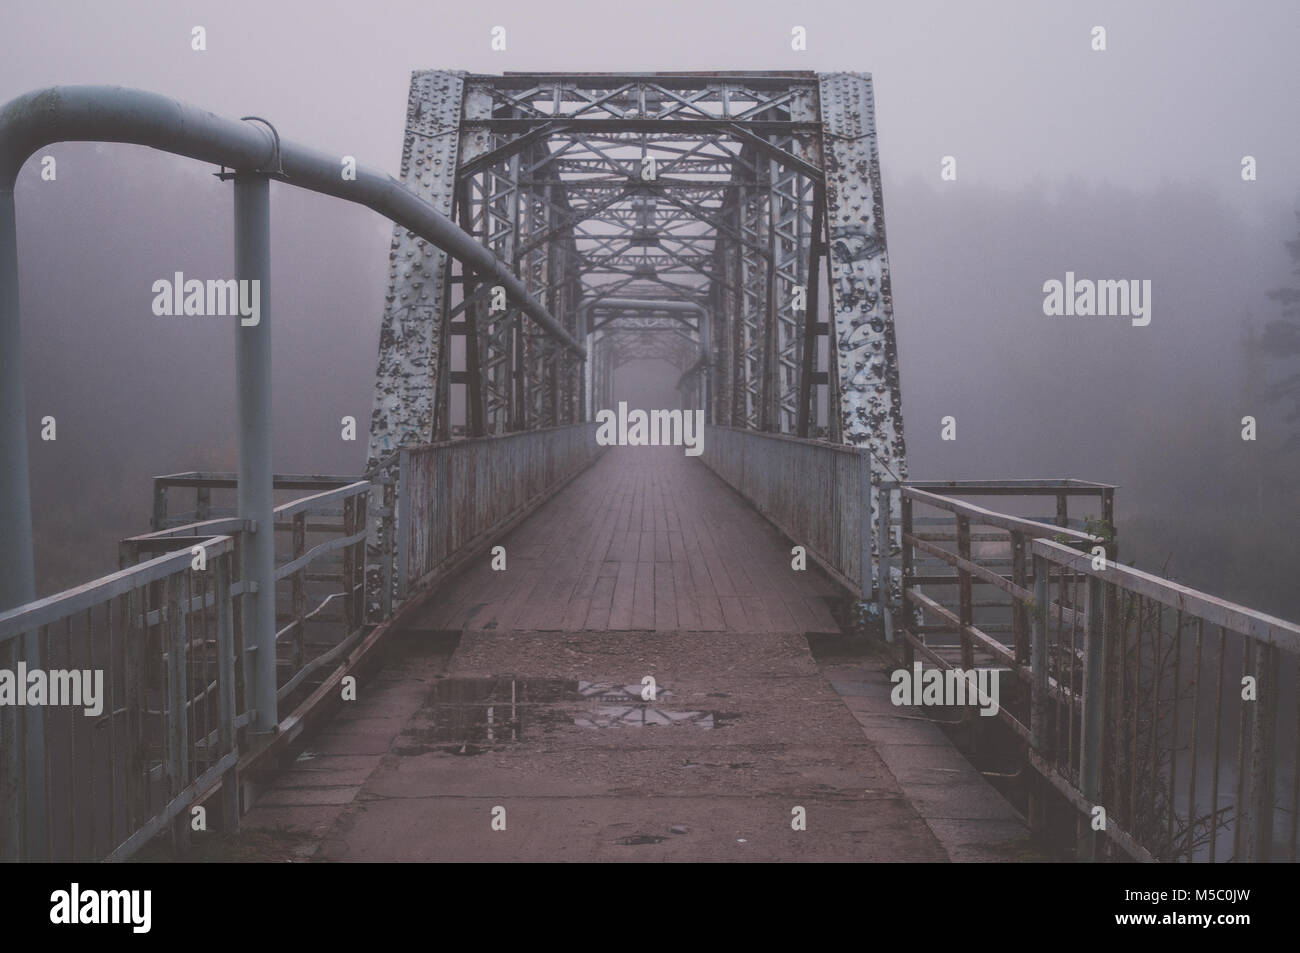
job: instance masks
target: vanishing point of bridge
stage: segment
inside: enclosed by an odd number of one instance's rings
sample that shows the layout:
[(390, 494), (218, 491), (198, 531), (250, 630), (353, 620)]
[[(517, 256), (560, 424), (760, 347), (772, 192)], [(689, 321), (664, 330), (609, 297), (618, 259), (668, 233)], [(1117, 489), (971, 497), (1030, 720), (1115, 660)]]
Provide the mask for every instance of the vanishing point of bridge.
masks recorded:
[[(1035, 842), (1086, 859), (1295, 859), (1297, 846), (1296, 667), (1300, 627), (1118, 564), (1112, 485), (1076, 480), (909, 481), (871, 84), (859, 73), (472, 74), (436, 70), (412, 76), (400, 180), (284, 140), (266, 119), (227, 120), (148, 92), (68, 86), (24, 95), (0, 109), (0, 520), (0, 800), (5, 806), (0, 855), (12, 860), (127, 858), (165, 832), (180, 850), (206, 829), (291, 828), (306, 839), (298, 854), (326, 859), (995, 859)], [(40, 601), (34, 594), (13, 185), (41, 146), (66, 139), (139, 143), (219, 166), (235, 198), (235, 278), (261, 283), (260, 321), (233, 319), (239, 388), (240, 471), (156, 477), (151, 531), (121, 542), (120, 571)], [(359, 476), (274, 474), (271, 451), (269, 184), (305, 188), (367, 206), (395, 222), (366, 464)], [(627, 366), (656, 359), (675, 367), (676, 407), (654, 408), (642, 440), (606, 423), (623, 399)], [(102, 698), (76, 707), (49, 694), (81, 672), (103, 672)], [(986, 775), (1013, 779), (996, 791), (927, 713), (1002, 763)], [(3, 673), (44, 672), (46, 689), (21, 688)]]

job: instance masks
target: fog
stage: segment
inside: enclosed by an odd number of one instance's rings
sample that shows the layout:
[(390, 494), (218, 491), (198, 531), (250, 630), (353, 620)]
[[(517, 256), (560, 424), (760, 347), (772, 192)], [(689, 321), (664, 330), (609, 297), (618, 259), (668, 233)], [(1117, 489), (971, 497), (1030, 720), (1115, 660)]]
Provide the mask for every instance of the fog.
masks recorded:
[[(917, 478), (1074, 477), (1116, 483), (1121, 559), (1174, 574), (1188, 583), (1296, 619), (1297, 456), (1282, 454), (1288, 408), (1263, 402), (1262, 378), (1282, 375), (1281, 360), (1247, 368), (1241, 335), (1279, 314), (1264, 292), (1293, 282), (1282, 242), (1296, 237), (1300, 173), (1299, 9), (1292, 3), (1252, 4), (1243, 15), (1206, 3), (1093, 4), (1070, 10), (1039, 4), (656, 4), (653, 17), (597, 3), (381, 4), (336, 8), (305, 4), (101, 5), (52, 2), (0, 15), (0, 100), (48, 84), (111, 83), (159, 91), (230, 116), (266, 115), (284, 136), (397, 173), (411, 69), (525, 70), (852, 69), (873, 72), (910, 475)], [(205, 165), (136, 147), (57, 144), (57, 181), (41, 182), (39, 160), (28, 161), (18, 183), (21, 292), (38, 582), (43, 594), (116, 568), (116, 540), (147, 529), (153, 474), (235, 467), (233, 328), (221, 319), (154, 317), (150, 284), (173, 274), (224, 275), (232, 268), (232, 190)], [(272, 186), (275, 467), (280, 472), (359, 473), (366, 440), (341, 441), (339, 417), (369, 418), (390, 226), (376, 214), (323, 197)], [(1153, 289), (1151, 324), (1135, 328), (1126, 317), (1045, 317), (1042, 283), (1071, 271), (1081, 278), (1150, 279)], [(624, 377), (634, 406), (670, 406), (671, 370), (629, 367)], [(508, 52), (489, 50), (488, 29), (507, 26)], [(808, 51), (790, 50), (792, 24), (807, 26)], [(208, 51), (190, 50), (192, 25), (206, 26)], [(1241, 440), (1242, 416), (1258, 419), (1259, 441)], [(56, 416), (57, 441), (40, 441), (40, 419)], [(1090, 50), (1092, 26), (1107, 27), (1107, 51)], [(957, 158), (957, 181), (939, 179), (942, 156)], [(957, 417), (957, 440), (940, 440), (940, 418)], [(1242, 156), (1256, 157), (1258, 181), (1241, 180)]]

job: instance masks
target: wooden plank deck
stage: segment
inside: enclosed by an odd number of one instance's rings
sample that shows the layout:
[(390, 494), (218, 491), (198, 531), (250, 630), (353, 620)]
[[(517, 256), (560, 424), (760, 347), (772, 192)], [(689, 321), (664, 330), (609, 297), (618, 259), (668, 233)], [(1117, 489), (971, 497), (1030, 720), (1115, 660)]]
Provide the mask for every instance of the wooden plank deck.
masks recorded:
[[(379, 677), (362, 682), (358, 693), (260, 799), (243, 827), (307, 835), (293, 847), (295, 858), (329, 861), (923, 861), (994, 859), (1025, 833), (1015, 813), (924, 716), (893, 705), (884, 657), (835, 666), (830, 681), (802, 633), (839, 631), (826, 603), (841, 592), (819, 569), (792, 570), (789, 541), (699, 461), (671, 448), (614, 448), (504, 538), (508, 568), (493, 572), (488, 556), (445, 584), (400, 634), (406, 645)], [(639, 695), (647, 674), (656, 679), (658, 698)], [(792, 811), (806, 811), (807, 828), (792, 826)], [(510, 819), (504, 828), (493, 827), (495, 811)]]
[(506, 571), (492, 571), (489, 556), (445, 584), (413, 627), (438, 630), (489, 629), (511, 630), (829, 632), (839, 631), (826, 602), (842, 591), (813, 565), (803, 572), (791, 569), (790, 545), (764, 518), (700, 462), (674, 447), (612, 447), (598, 462), (499, 542), (506, 548)]

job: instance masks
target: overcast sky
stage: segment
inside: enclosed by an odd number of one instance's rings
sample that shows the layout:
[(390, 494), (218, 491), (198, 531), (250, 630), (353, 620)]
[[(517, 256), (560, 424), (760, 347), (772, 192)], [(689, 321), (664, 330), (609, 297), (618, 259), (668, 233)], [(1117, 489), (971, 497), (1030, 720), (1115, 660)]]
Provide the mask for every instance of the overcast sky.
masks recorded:
[[(234, 116), (254, 111), (271, 119), (289, 137), (348, 152), (396, 174), (409, 73), (414, 69), (523, 70), (848, 69), (874, 73), (885, 176), (935, 175), (940, 155), (958, 155), (962, 181), (1012, 187), (1036, 181), (1059, 184), (1077, 176), (1137, 187), (1184, 181), (1234, 190), (1240, 156), (1249, 153), (1260, 159), (1261, 181), (1242, 199), (1257, 199), (1300, 180), (1300, 71), (1296, 67), (1300, 5), (1289, 0), (1262, 2), (889, 2), (715, 2), (711, 0), (512, 2), (258, 2), (182, 3), (44, 0), (0, 13), (0, 95), (6, 98), (39, 86), (64, 83), (116, 83), (164, 92)], [(507, 28), (507, 51), (491, 51), (488, 31), (497, 24)], [(807, 28), (808, 50), (792, 51), (789, 32), (795, 24)], [(194, 24), (207, 28), (207, 52), (189, 49)], [(1108, 50), (1092, 52), (1090, 31), (1105, 26)]]

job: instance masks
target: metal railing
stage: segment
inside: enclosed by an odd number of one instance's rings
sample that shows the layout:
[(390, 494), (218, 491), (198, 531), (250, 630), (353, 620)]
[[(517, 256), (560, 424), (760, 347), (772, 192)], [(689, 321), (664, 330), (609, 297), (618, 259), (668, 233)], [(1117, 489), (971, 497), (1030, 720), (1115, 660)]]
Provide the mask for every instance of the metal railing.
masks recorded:
[[(1105, 837), (1135, 857), (1164, 860), (1296, 861), (1300, 708), (1296, 707), (1297, 665), (1300, 660), (1300, 626), (1134, 569), (1072, 550), (1046, 538), (1031, 543), (1035, 585), (1032, 618), (1034, 656), (1045, 660), (1034, 670), (1030, 742), (1035, 764), (1083, 810), (1105, 810), (1105, 831), (1084, 828), (1082, 854), (1095, 857)], [(1284, 722), (1280, 713), (1289, 707), (1293, 716)]]
[(867, 450), (790, 436), (710, 425), (705, 428), (701, 460), (723, 480), (739, 492), (785, 535), (805, 548), (812, 559), (843, 586), (869, 600), (877, 585), (873, 564), (877, 544), (873, 536), (873, 505), (878, 488), (872, 485), (872, 468)]
[[(227, 509), (212, 503), (212, 491), (234, 490), (234, 475), (189, 473), (156, 478), (155, 522), (164, 528), (121, 541), (121, 571), (0, 615), (0, 667), (14, 673), (29, 660), (43, 660), (43, 672), (89, 672), (104, 685), (96, 713), (54, 705), (0, 706), (0, 734), (7, 757), (0, 769), (0, 802), (10, 807), (1, 857), (11, 860), (121, 860), (170, 825), (173, 840), (183, 845), (191, 832), (188, 809), (221, 783), (221, 827), (235, 831), (240, 810), (236, 767), (241, 756), (257, 748), (244, 734), (255, 716), (255, 640), (244, 638), (257, 624), (245, 611), (250, 584), (240, 578), (242, 539), (251, 527), (234, 516), (183, 523), (166, 512), (167, 488), (192, 487), (196, 495), (195, 516)], [(278, 490), (316, 488), (318, 492), (276, 506), (274, 523), (281, 545), (276, 568), (276, 697), (286, 710), (316, 680), (338, 665), (364, 633), (362, 612), (368, 483), (333, 477), (277, 477)]]
[[(282, 474), (273, 476), (273, 489), (278, 492), (314, 490), (311, 494), (282, 503), (273, 509), (275, 538), (276, 695), (284, 711), (310, 677), (343, 656), (357, 643), (364, 631), (364, 577), (368, 503), (372, 484), (356, 477)], [(233, 495), (238, 486), (235, 474), (192, 471), (156, 477), (153, 482), (153, 532), (124, 540), (120, 546), (123, 565), (136, 561), (143, 552), (169, 547), (178, 534), (202, 530), (234, 532), (242, 529), (242, 520), (206, 518), (236, 511)], [(177, 490), (194, 492), (194, 508), (177, 513), (169, 507)], [(192, 518), (205, 521), (191, 525), (183, 521)]]
[(594, 422), (448, 442), (396, 451), (396, 483), (385, 487), (381, 533), (380, 558), (371, 573), (385, 580), (380, 615), (391, 615), (393, 600), (400, 601), (478, 552), (490, 541), (548, 497), (566, 481), (591, 464), (603, 449), (596, 444)]
[[(189, 829), (187, 807), (224, 778), (223, 812), (228, 823), (236, 817), (234, 771), (237, 760), (236, 658), (240, 653), (234, 608), (245, 587), (236, 577), (235, 540), (230, 535), (186, 536), (183, 550), (159, 556), (77, 588), (0, 614), (0, 666), (14, 673), (35, 659), (51, 687), (83, 677), (80, 705), (65, 706), (48, 696), (43, 704), (0, 708), (0, 733), (6, 753), (2, 793), (8, 822), (1, 856), (9, 860), (52, 860), (123, 859), (168, 825), (182, 838)], [(86, 677), (96, 704), (87, 707)]]
[[(1003, 698), (998, 714), (1027, 745), (1027, 761), (1077, 812), (1078, 856), (1091, 859), (1110, 853), (1141, 860), (1296, 859), (1300, 775), (1296, 769), (1300, 716), (1296, 695), (1300, 627), (1116, 563), (1111, 486), (1085, 483), (1072, 488), (1101, 499), (1103, 519), (1083, 522), (1096, 532), (995, 512), (905, 483), (900, 489), (904, 535), (900, 571), (904, 591), (894, 616), (903, 633), (903, 661), (910, 669), (917, 653), (942, 669), (992, 667), (1013, 675), (1010, 698)], [(953, 492), (1050, 493), (1056, 488), (1019, 482), (999, 489), (948, 485)], [(938, 509), (956, 532), (927, 532), (937, 521), (913, 517), (915, 506)], [(1043, 792), (1031, 790), (1030, 821), (1041, 832), (1046, 822)], [(1225, 673), (1235, 672), (1243, 681), (1225, 683)], [(942, 599), (956, 587), (955, 605)], [(990, 596), (975, 600), (976, 585)]]
[[(120, 572), (0, 614), (0, 667), (15, 673), (31, 659), (62, 671), (99, 670), (103, 678), (102, 712), (90, 717), (67, 707), (0, 705), (0, 804), (8, 808), (0, 859), (115, 860), (125, 859), (169, 825), (174, 842), (183, 847), (190, 837), (190, 809), (221, 783), (221, 827), (236, 831), (240, 809), (237, 767), (266, 740), (248, 733), (256, 727), (259, 672), (257, 618), (248, 611), (253, 584), (241, 575), (247, 542), (257, 528), (236, 515), (237, 475), (196, 471), (156, 477), (153, 489), (153, 531), (120, 542)], [(368, 568), (366, 549), (372, 482), (344, 476), (277, 475), (272, 486), (280, 495), (312, 491), (273, 508), (275, 693), (278, 720), (338, 669), (365, 634), (366, 569), (392, 581), (399, 601), (480, 550), (597, 458), (594, 423), (400, 450), (395, 457), (398, 482), (383, 487), (385, 504), (378, 507), (384, 538), (393, 541)], [(385, 604), (382, 619), (393, 616), (392, 601)], [(193, 493), (191, 509), (177, 493)]]

